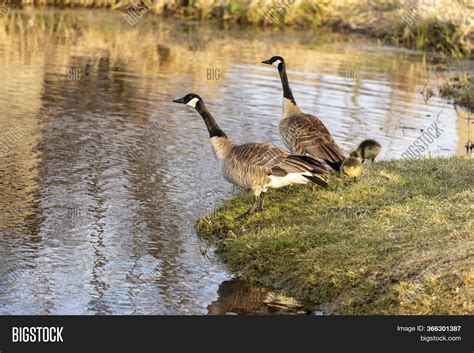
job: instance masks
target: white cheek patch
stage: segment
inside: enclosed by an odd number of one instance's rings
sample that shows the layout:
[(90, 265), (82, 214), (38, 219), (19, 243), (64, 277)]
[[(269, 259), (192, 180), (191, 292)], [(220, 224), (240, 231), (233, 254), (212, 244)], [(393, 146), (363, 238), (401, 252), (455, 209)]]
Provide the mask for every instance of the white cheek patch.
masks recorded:
[(276, 60), (272, 65), (276, 66), (277, 68), (278, 66), (281, 62), (280, 60)]
[(198, 98), (194, 98), (192, 99), (187, 103), (185, 104), (190, 106), (194, 108), (195, 108), (198, 101), (199, 101)]

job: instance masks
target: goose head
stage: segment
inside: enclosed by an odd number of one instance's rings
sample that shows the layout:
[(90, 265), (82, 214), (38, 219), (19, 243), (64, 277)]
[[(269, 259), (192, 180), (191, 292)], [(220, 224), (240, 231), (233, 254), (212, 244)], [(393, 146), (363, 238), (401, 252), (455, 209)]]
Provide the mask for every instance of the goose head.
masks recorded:
[(227, 136), (219, 126), (211, 114), (206, 107), (202, 99), (198, 94), (190, 93), (181, 98), (175, 99), (174, 98), (173, 102), (178, 103), (185, 104), (192, 107), (200, 114), (204, 121), (209, 132), (211, 139), (214, 137), (218, 137), (225, 138), (227, 141)]
[(273, 57), (267, 60), (261, 62), (264, 64), (272, 65), (277, 67), (279, 70), (281, 67), (280, 65), (282, 64), (282, 66), (285, 64), (285, 61), (283, 57), (279, 56), (273, 56)]
[(196, 104), (199, 102), (203, 103), (203, 101), (201, 97), (196, 94), (192, 93), (190, 93), (179, 99), (174, 99), (173, 102), (178, 103), (185, 104), (190, 106), (194, 108), (196, 108)]

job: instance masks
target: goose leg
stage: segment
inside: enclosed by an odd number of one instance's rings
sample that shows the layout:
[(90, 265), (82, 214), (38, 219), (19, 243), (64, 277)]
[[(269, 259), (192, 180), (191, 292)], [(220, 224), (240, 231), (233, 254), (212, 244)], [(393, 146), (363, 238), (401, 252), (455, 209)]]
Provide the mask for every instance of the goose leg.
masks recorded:
[(246, 212), (238, 217), (236, 218), (240, 220), (241, 220), (246, 218), (258, 211), (257, 210), (260, 202), (260, 195), (255, 195), (254, 201), (252, 205), (251, 209)]
[(257, 207), (257, 212), (259, 212), (263, 211), (264, 205), (264, 200), (265, 192), (263, 192), (260, 194), (258, 208)]

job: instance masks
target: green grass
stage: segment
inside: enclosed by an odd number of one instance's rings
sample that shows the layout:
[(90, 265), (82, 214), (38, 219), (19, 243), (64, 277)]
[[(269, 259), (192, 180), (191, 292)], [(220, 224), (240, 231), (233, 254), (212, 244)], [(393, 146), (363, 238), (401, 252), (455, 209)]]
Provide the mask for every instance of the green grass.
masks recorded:
[(449, 22), (443, 22), (435, 17), (416, 21), (414, 25), (410, 25), (401, 21), (397, 24), (397, 28), (391, 35), (391, 39), (392, 43), (409, 48), (425, 51), (432, 51), (456, 58), (462, 57), (470, 55), (469, 37), (470, 33), (463, 31), (463, 27), (455, 25)]
[(252, 196), (247, 194), (239, 195), (224, 203), (222, 207), (209, 217), (200, 219), (197, 224), (199, 235), (217, 244), (217, 252), (235, 273), (241, 278), (262, 283), (301, 299), (309, 300), (318, 305), (323, 305), (332, 314), (473, 314), (474, 310), (468, 291), (474, 287), (474, 245), (473, 241), (474, 199), (473, 180), (474, 160), (465, 158), (435, 158), (413, 161), (396, 161), (380, 162), (366, 168), (357, 182), (346, 185), (338, 178), (334, 178), (330, 188), (326, 190), (311, 186), (292, 186), (287, 190), (269, 190), (265, 210), (244, 221), (234, 219), (250, 207)]

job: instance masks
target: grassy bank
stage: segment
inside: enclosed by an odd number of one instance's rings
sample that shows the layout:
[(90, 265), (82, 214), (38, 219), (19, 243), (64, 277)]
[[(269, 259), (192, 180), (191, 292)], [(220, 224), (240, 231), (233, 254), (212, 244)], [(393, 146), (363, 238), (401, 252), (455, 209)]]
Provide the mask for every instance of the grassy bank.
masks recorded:
[[(474, 9), (465, 1), (439, 0), (435, 2), (423, 0), (265, 0), (141, 0), (146, 4), (150, 4), (148, 12), (201, 20), (217, 19), (223, 21), (279, 27), (294, 26), (315, 31), (322, 27), (338, 30), (363, 33), (380, 39), (386, 42), (420, 50), (431, 50), (448, 55), (471, 56), (474, 34), (472, 22)], [(72, 7), (82, 6), (91, 7), (105, 7), (116, 8), (122, 5), (139, 3), (139, 1), (125, 0), (67, 0), (59, 2), (55, 0), (19, 0), (23, 6), (55, 6), (62, 5)]]
[(234, 272), (244, 279), (257, 281), (299, 298), (323, 305), (332, 314), (473, 314), (474, 308), (468, 292), (474, 288), (474, 205), (473, 177), (474, 160), (465, 158), (436, 158), (416, 161), (397, 161), (381, 162), (365, 169), (359, 182), (343, 185), (337, 178), (327, 191), (306, 186), (292, 186), (289, 191), (272, 189), (268, 194), (266, 210), (244, 221), (237, 221), (233, 218), (248, 208), (251, 201), (251, 195), (239, 195), (224, 203), (222, 207), (210, 216), (199, 220), (197, 227), (200, 234), (216, 243), (218, 253)]

